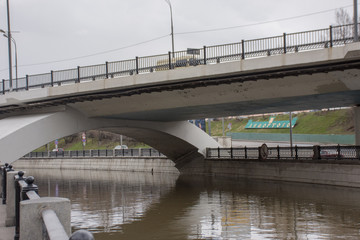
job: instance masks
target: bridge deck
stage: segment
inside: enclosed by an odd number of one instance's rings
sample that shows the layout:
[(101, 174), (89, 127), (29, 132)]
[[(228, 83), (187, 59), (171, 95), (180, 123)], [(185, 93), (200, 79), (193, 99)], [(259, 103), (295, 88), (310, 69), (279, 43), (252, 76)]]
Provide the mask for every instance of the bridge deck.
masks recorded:
[(15, 227), (5, 227), (6, 211), (6, 205), (4, 205), (0, 204), (0, 240), (12, 240), (14, 239)]

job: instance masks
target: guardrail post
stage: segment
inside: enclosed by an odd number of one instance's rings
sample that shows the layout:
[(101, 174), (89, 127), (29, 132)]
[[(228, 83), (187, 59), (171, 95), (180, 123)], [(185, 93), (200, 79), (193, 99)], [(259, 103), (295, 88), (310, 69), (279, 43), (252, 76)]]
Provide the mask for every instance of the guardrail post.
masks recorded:
[(241, 48), (242, 50), (241, 55), (241, 59), (245, 59), (245, 51), (244, 40), (241, 40)]
[(53, 73), (52, 69), (50, 73), (51, 75), (51, 85), (53, 88), (54, 84)]
[(203, 46), (203, 50), (204, 54), (203, 52), (204, 58), (204, 65), (208, 64), (206, 62), (207, 59), (206, 56), (206, 46)]
[(136, 74), (139, 74), (139, 61), (138, 63), (139, 59), (137, 55), (135, 59), (136, 61)]
[(280, 148), (278, 144), (277, 147), (277, 159), (280, 159)]
[(77, 83), (80, 83), (80, 66), (78, 66), (77, 69)]
[(28, 90), (29, 90), (29, 77), (30, 76), (26, 75), (26, 85), (25, 89)]
[(283, 33), (283, 38), (284, 50), (284, 54), (288, 53), (287, 52), (286, 39), (286, 33)]
[(106, 77), (108, 80), (109, 76), (108, 65), (108, 61), (106, 61), (105, 64)]
[(2, 91), (4, 95), (5, 93), (5, 81), (3, 78), (2, 83)]
[(339, 144), (337, 146), (337, 158), (338, 160), (341, 159), (341, 148)]
[(245, 145), (244, 150), (245, 157), (244, 155), (245, 159), (247, 159), (248, 158), (247, 153), (247, 147)]
[(218, 149), (218, 157), (220, 160), (220, 148), (218, 147), (217, 151)]
[(169, 70), (172, 69), (172, 66), (171, 61), (172, 63), (171, 58), (171, 53), (169, 50), (168, 54), (169, 66)]
[(298, 157), (298, 147), (299, 146), (295, 145), (295, 158), (297, 161)]
[(231, 159), (233, 159), (233, 150), (232, 146), (230, 150), (231, 152)]
[(330, 43), (330, 47), (333, 47), (333, 28), (331, 24), (329, 27), (329, 33)]

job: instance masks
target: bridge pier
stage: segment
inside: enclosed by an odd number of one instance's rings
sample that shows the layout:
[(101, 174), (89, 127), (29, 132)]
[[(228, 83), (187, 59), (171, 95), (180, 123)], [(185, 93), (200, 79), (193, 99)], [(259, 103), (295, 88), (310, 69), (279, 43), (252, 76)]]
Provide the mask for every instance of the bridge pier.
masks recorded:
[(360, 106), (355, 106), (357, 107), (353, 107), (354, 115), (354, 120), (355, 136), (355, 145), (360, 145)]

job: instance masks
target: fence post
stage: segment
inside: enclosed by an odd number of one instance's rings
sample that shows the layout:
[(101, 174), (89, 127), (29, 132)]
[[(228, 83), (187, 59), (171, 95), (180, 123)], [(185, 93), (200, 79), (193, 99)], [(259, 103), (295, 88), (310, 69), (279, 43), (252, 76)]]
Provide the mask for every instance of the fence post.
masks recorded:
[(297, 161), (298, 157), (298, 147), (299, 146), (295, 145), (295, 158)]
[(241, 48), (242, 50), (241, 55), (241, 59), (245, 59), (245, 51), (244, 40), (241, 40)]
[(220, 148), (218, 146), (218, 157), (220, 160)]
[(29, 90), (29, 77), (30, 76), (26, 75), (26, 85), (25, 89), (28, 90)]
[(230, 150), (231, 152), (231, 159), (233, 159), (233, 150), (232, 146)]
[(169, 50), (168, 54), (169, 64), (169, 70), (172, 69), (171, 58), (171, 53)]
[(54, 84), (53, 73), (52, 69), (50, 73), (51, 73), (51, 85), (53, 88)]
[(247, 147), (246, 146), (244, 147), (245, 159), (247, 159), (248, 158), (247, 153)]
[(277, 147), (277, 159), (280, 159), (280, 148), (278, 144)]
[(80, 66), (78, 66), (77, 69), (77, 83), (80, 83)]
[(341, 159), (341, 148), (339, 144), (337, 146), (337, 158), (338, 160)]
[(138, 57), (137, 55), (135, 61), (136, 59), (136, 74), (139, 74), (139, 68)]
[(206, 62), (207, 59), (206, 58), (206, 46), (203, 46), (204, 58), (204, 65), (208, 64)]
[(2, 89), (4, 95), (5, 93), (5, 81), (3, 78), (2, 83)]
[(6, 179), (7, 169), (9, 166), (8, 162), (7, 164), (6, 162), (4, 166), (2, 169), (3, 173), (2, 171), (2, 179), (3, 177), (2, 182), (2, 204), (6, 204)]
[(318, 145), (314, 145), (313, 148), (313, 158), (314, 160), (318, 160), (321, 159), (321, 153), (320, 155), (321, 147)]
[(329, 27), (329, 31), (330, 43), (330, 47), (333, 47), (333, 28), (331, 24)]
[(284, 54), (288, 53), (287, 52), (286, 39), (286, 33), (283, 33), (283, 38), (284, 50)]
[(108, 61), (106, 61), (105, 64), (106, 78), (109, 78), (108, 63)]

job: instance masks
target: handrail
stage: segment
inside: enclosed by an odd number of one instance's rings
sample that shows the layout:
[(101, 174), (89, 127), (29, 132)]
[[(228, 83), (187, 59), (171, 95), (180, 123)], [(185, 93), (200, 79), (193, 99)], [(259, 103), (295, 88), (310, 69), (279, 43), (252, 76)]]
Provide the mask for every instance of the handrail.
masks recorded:
[(62, 151), (36, 152), (31, 152), (25, 155), (24, 158), (47, 158), (68, 157), (72, 157), (70, 158), (77, 157), (142, 157), (146, 158), (151, 157), (166, 157), (162, 153), (155, 149), (151, 148), (132, 148), (128, 149), (103, 149), (81, 150)]
[[(342, 146), (338, 145), (332, 146), (321, 146), (317, 145), (313, 146), (299, 146), (295, 145), (294, 147), (268, 147), (264, 144), (260, 147), (251, 147), (227, 148), (207, 148), (206, 153), (206, 158), (210, 160), (213, 159), (221, 160), (222, 159), (226, 159), (263, 160), (272, 160), (270, 159), (279, 160), (360, 160), (360, 146)], [(336, 163), (341, 163), (341, 161), (336, 161)]]
[[(15, 233), (14, 240), (20, 240), (20, 214), (26, 214), (20, 212), (20, 202), (28, 200), (37, 200), (42, 198), (38, 194), (38, 189), (37, 185), (33, 184), (35, 179), (31, 176), (27, 177), (24, 177), (24, 172), (22, 171), (14, 172), (13, 179), (15, 190), (15, 196), (13, 196), (12, 200), (15, 200), (15, 208), (12, 210), (10, 206), (11, 211), (15, 210)], [(90, 232), (83, 230), (79, 230), (74, 233), (69, 237), (67, 233), (54, 210), (50, 208), (46, 207), (47, 208), (40, 208), (40, 214), (42, 218), (46, 231), (44, 231), (40, 234), (45, 234), (44, 239), (57, 240), (79, 239), (88, 240), (94, 240), (93, 236)], [(1, 166), (1, 180), (4, 184), (4, 179), (7, 179), (8, 172), (14, 171), (11, 165), (5, 163), (5, 166)], [(67, 202), (70, 200), (59, 198), (60, 202)], [(47, 199), (41, 202), (47, 204), (51, 202)], [(4, 194), (4, 187), (3, 189), (2, 196), (6, 195), (6, 188)], [(31, 235), (26, 238), (25, 237), (22, 239), (32, 239)], [(32, 221), (36, 221), (31, 217)], [(68, 230), (70, 232), (70, 225)], [(27, 224), (22, 222), (21, 224)], [(35, 201), (33, 204), (38, 202)], [(24, 218), (29, 218), (28, 216)]]
[[(343, 45), (353, 42), (352, 30), (353, 24), (331, 26), (328, 28), (291, 33), (271, 37), (247, 40), (243, 40), (240, 42), (220, 45), (208, 46), (199, 49), (199, 55), (187, 54), (187, 51), (179, 51), (175, 52), (173, 57), (170, 53), (143, 57), (137, 57), (134, 59), (110, 62), (105, 62), (105, 64), (99, 64), (55, 71), (48, 73), (29, 75), (17, 79), (16, 88), (13, 88), (14, 91), (28, 90), (34, 88), (52, 87), (57, 85), (68, 84), (74, 84), (86, 81), (94, 81), (100, 79), (114, 78), (120, 76), (129, 76), (135, 74), (139, 74), (150, 73), (158, 71), (170, 70), (181, 67), (211, 64), (225, 62), (243, 60), (249, 58), (299, 52), (315, 49), (320, 49)], [(0, 95), (10, 91), (10, 81), (3, 79), (0, 85)]]

